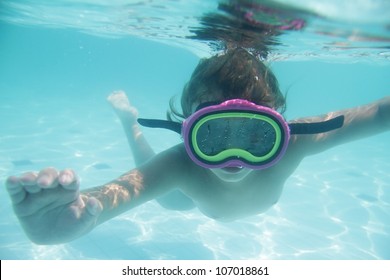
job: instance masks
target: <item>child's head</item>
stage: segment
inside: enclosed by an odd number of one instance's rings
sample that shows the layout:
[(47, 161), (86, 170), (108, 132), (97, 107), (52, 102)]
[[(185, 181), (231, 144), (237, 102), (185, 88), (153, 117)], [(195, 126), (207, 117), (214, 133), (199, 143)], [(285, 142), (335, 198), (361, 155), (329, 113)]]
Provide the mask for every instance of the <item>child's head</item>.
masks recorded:
[(171, 109), (174, 115), (186, 118), (192, 114), (198, 105), (207, 102), (221, 102), (231, 99), (245, 99), (254, 103), (272, 108), (278, 110), (283, 111), (285, 106), (285, 99), (278, 86), (278, 81), (270, 69), (253, 55), (241, 48), (237, 48), (228, 51), (221, 55), (217, 55), (207, 59), (202, 59), (194, 71), (189, 82), (186, 84), (182, 94), (181, 103), (183, 114), (178, 114), (171, 104)]
[[(275, 110), (284, 111), (285, 103), (285, 99), (278, 86), (278, 81), (270, 69), (263, 63), (253, 55), (244, 49), (240, 48), (236, 48), (228, 51), (223, 54), (214, 56), (210, 58), (201, 60), (192, 75), (190, 81), (186, 84), (181, 99), (182, 115), (174, 109), (173, 102), (170, 103), (171, 111), (168, 115), (168, 119), (176, 118), (187, 118), (196, 111), (196, 109), (200, 104), (208, 102), (222, 103), (224, 101), (232, 99), (244, 99), (259, 105), (269, 107)], [(217, 177), (226, 182), (240, 182), (250, 174), (252, 169), (237, 167), (232, 168), (216, 168), (210, 169)]]

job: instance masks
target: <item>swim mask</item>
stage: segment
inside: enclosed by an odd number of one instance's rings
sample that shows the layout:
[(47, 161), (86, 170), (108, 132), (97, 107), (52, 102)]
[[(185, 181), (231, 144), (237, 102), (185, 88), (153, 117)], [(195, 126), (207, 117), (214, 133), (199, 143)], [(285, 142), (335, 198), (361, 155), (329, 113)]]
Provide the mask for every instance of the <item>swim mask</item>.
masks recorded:
[(171, 121), (144, 119), (137, 119), (142, 126), (166, 128), (181, 133), (188, 156), (197, 164), (206, 168), (241, 167), (247, 167), (253, 169), (265, 169), (277, 163), (283, 156), (287, 148), (291, 134), (307, 134), (320, 133), (339, 128), (343, 125), (344, 117), (340, 116), (326, 121), (315, 123), (287, 123), (281, 114), (270, 108), (258, 105), (243, 99), (232, 99), (217, 105), (207, 106), (198, 110), (185, 120), (182, 124)]

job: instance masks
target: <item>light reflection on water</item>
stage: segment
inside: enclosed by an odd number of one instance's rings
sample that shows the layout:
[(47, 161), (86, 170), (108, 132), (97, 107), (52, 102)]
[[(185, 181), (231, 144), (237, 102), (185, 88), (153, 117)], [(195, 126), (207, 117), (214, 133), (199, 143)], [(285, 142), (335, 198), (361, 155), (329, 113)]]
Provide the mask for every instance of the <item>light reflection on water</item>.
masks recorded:
[(61, 29), (69, 28), (96, 36), (103, 36), (111, 38), (134, 36), (188, 49), (201, 56), (208, 55), (225, 44), (238, 44), (256, 49), (271, 49), (271, 60), (288, 60), (299, 61), (312, 59), (339, 62), (355, 62), (388, 63), (390, 59), (389, 45), (390, 41), (389, 19), (390, 15), (390, 2), (374, 0), (366, 1), (340, 1), (330, 0), (324, 1), (302, 0), (298, 1), (286, 0), (273, 1), (255, 0), (216, 0), (206, 1), (198, 0), (190, 1), (178, 0), (172, 5), (164, 1), (142, 1), (130, 2), (125, 0), (109, 1), (102, 0), (96, 1), (81, 0), (75, 1), (59, 0), (54, 3), (41, 0), (32, 5), (30, 0), (5, 0), (1, 2), (0, 20), (19, 25)]

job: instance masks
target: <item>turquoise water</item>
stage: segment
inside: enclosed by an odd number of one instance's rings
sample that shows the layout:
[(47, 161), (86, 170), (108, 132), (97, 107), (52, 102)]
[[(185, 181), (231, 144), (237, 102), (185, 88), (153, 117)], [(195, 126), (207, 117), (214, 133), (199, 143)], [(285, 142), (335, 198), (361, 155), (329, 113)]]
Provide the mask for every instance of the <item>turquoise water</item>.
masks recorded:
[[(17, 221), (4, 188), (0, 188), (0, 259), (390, 259), (390, 169), (389, 132), (334, 148), (324, 153), (305, 159), (286, 183), (284, 192), (279, 202), (266, 213), (231, 223), (219, 223), (204, 216), (197, 210), (177, 212), (162, 209), (156, 202), (149, 202), (100, 226), (88, 235), (66, 245), (44, 246), (34, 245), (27, 239)], [(134, 167), (134, 162), (119, 122), (106, 101), (107, 96), (112, 90), (124, 89), (143, 117), (164, 117), (170, 97), (179, 93), (199, 60), (198, 54), (187, 48), (169, 45), (134, 36), (111, 38), (85, 34), (75, 29), (49, 28), (43, 25), (6, 23), (0, 21), (0, 182), (10, 175), (51, 166), (59, 168), (71, 167), (80, 175), (83, 189), (102, 184)], [(368, 103), (389, 94), (390, 82), (389, 76), (390, 64), (385, 57), (381, 62), (352, 58), (353, 63), (338, 62), (333, 59), (291, 59), (275, 61), (270, 64), (279, 80), (282, 91), (288, 91), (287, 119), (318, 114)], [(176, 134), (167, 131), (145, 129), (145, 133), (157, 153), (181, 141)]]

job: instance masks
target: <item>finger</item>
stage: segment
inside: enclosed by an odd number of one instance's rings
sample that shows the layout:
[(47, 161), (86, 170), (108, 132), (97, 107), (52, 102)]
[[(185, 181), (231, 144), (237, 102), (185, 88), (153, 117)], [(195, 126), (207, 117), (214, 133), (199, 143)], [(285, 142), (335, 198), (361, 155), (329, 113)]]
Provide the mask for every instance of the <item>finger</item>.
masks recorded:
[(38, 186), (44, 189), (54, 188), (58, 186), (58, 178), (59, 172), (54, 168), (51, 167), (44, 169), (39, 172), (38, 176), (36, 181)]
[(6, 188), (9, 194), (12, 194), (18, 192), (23, 189), (23, 187), (20, 182), (19, 178), (16, 176), (11, 176), (9, 177), (8, 177), (5, 184), (6, 186)]
[(35, 172), (27, 172), (23, 174), (22, 174), (19, 179), (20, 184), (24, 186), (33, 185), (37, 184), (36, 183), (37, 177), (37, 173)]
[(6, 188), (8, 192), (12, 202), (15, 204), (17, 204), (24, 200), (24, 199), (26, 196), (26, 192), (24, 188), (20, 183), (19, 178), (15, 176), (10, 176), (6, 181)]
[(102, 204), (101, 203), (98, 199), (92, 197), (88, 199), (86, 203), (86, 208), (89, 214), (93, 216), (97, 216), (102, 212), (103, 208)]
[(70, 212), (75, 220), (79, 226), (83, 227), (83, 230), (93, 227), (97, 226), (97, 220), (99, 216), (103, 209), (101, 203), (95, 198), (91, 198), (85, 195), (80, 195), (78, 199), (70, 208)]
[(66, 169), (62, 171), (61, 171), (58, 177), (58, 180), (59, 184), (63, 186), (63, 188), (67, 189), (68, 190), (74, 190), (78, 189), (79, 185), (79, 181), (77, 176), (72, 169)]
[(38, 176), (36, 172), (29, 172), (22, 174), (19, 180), (21, 184), (28, 193), (36, 193), (40, 192), (41, 188), (37, 185), (37, 180)]

